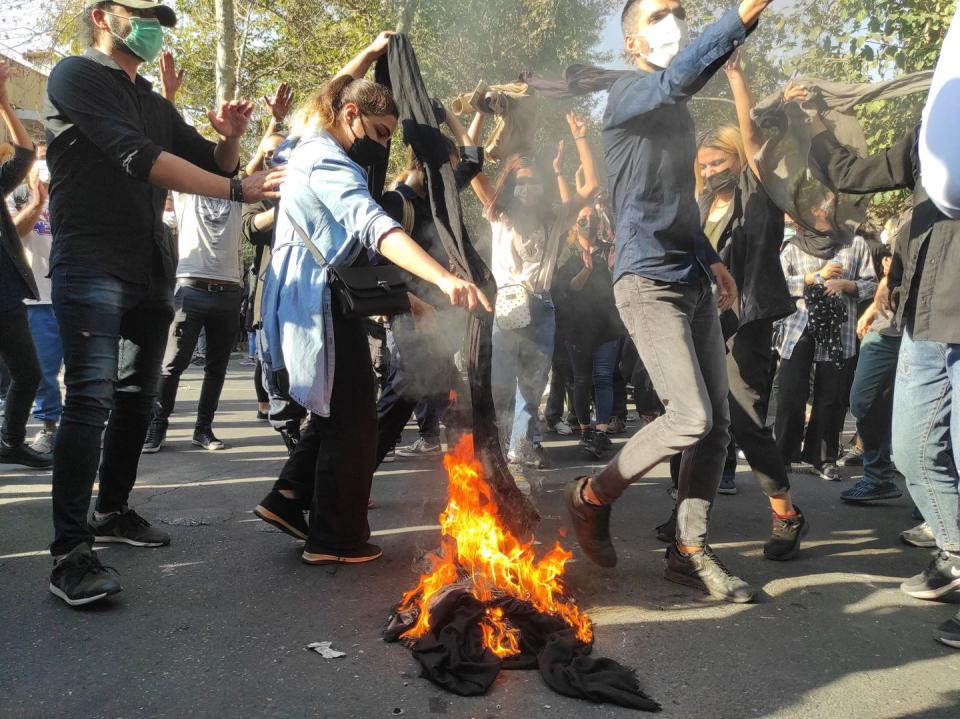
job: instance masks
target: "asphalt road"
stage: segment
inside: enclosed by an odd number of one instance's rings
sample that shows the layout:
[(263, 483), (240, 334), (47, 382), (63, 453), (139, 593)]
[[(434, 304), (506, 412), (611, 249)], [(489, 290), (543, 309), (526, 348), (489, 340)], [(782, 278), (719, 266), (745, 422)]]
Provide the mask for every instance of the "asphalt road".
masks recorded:
[[(638, 713), (567, 699), (548, 690), (536, 673), (503, 673), (487, 696), (469, 699), (447, 694), (418, 677), (417, 665), (403, 646), (384, 644), (378, 635), (392, 603), (415, 582), (414, 562), (437, 542), (437, 516), (445, 501), (445, 482), (439, 460), (399, 461), (376, 476), (370, 522), (385, 555), (379, 562), (353, 567), (309, 567), (299, 561), (300, 544), (257, 520), (250, 512), (277, 474), (285, 456), (279, 437), (255, 419), (250, 370), (233, 362), (215, 428), (231, 448), (214, 454), (192, 447), (189, 441), (201, 373), (192, 367), (183, 382), (166, 449), (143, 459), (132, 505), (172, 533), (173, 545), (158, 550), (111, 546), (99, 556), (121, 572), (125, 591), (112, 601), (72, 611), (47, 592), (50, 531), (49, 472), (0, 471), (0, 717), (448, 717), (452, 718), (627, 717)], [(620, 562), (613, 571), (576, 560), (569, 565), (568, 586), (596, 623), (596, 652), (635, 667), (645, 689), (664, 705), (663, 717), (906, 718), (960, 717), (960, 653), (932, 641), (929, 630), (957, 610), (956, 603), (916, 601), (898, 592), (898, 583), (927, 564), (928, 552), (899, 544), (897, 534), (912, 523), (908, 498), (862, 508), (846, 506), (837, 499), (843, 485), (796, 476), (794, 494), (813, 526), (799, 559), (781, 565), (763, 560), (760, 549), (770, 527), (765, 499), (744, 465), (740, 467), (738, 496), (717, 498), (711, 542), (731, 569), (762, 588), (762, 599), (754, 605), (724, 605), (662, 579), (663, 547), (652, 530), (669, 512), (665, 466), (630, 488), (616, 506), (613, 522)], [(563, 524), (561, 497), (565, 482), (586, 468), (572, 441), (547, 441), (554, 469), (538, 473), (535, 498), (544, 518), (537, 538), (552, 544)], [(328, 660), (304, 647), (314, 641), (328, 641), (347, 656)]]

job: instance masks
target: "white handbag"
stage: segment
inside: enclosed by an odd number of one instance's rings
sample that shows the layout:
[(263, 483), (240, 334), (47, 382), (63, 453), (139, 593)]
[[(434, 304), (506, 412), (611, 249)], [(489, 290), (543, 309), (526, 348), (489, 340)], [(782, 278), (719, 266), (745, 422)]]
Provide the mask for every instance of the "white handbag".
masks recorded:
[[(498, 288), (495, 304), (495, 318), (498, 325), (502, 330), (518, 330), (529, 326), (532, 320), (531, 307), (531, 292), (522, 284), (512, 284)], [(544, 250), (541, 256), (541, 267), (536, 279), (538, 283), (543, 271), (550, 241), (548, 228), (544, 226)]]
[(497, 292), (495, 307), (495, 316), (498, 326), (503, 330), (515, 330), (525, 328), (531, 323), (530, 292), (522, 285), (517, 284), (501, 287)]

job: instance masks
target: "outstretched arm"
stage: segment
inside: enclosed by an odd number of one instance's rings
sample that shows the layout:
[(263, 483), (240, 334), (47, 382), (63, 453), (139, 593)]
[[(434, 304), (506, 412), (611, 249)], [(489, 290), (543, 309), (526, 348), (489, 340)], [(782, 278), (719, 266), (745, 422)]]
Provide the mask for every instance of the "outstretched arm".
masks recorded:
[(763, 144), (764, 138), (759, 128), (753, 120), (751, 114), (754, 104), (751, 92), (742, 69), (741, 61), (741, 50), (736, 50), (724, 67), (735, 103), (737, 116), (748, 164), (756, 177), (760, 179), (760, 173), (755, 159)]
[(344, 75), (349, 75), (356, 79), (363, 78), (376, 60), (387, 52), (389, 40), (395, 33), (390, 31), (380, 33), (370, 44), (354, 57), (339, 71), (335, 77), (340, 77)]

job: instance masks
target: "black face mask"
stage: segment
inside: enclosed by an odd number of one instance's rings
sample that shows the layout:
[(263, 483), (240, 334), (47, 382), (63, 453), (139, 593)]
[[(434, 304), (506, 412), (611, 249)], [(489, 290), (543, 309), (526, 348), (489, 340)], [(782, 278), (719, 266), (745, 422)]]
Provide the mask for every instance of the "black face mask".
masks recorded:
[(713, 194), (726, 194), (732, 192), (736, 188), (738, 181), (738, 177), (732, 173), (730, 169), (725, 169), (705, 179), (705, 184), (708, 190)]
[(588, 218), (580, 218), (577, 222), (578, 228), (583, 236), (589, 238), (594, 238), (597, 233), (598, 227), (598, 221), (596, 217), (590, 217)]
[[(347, 152), (348, 157), (366, 171), (369, 191), (378, 203), (383, 193), (389, 159), (389, 148), (382, 145), (371, 138), (369, 134), (358, 138), (354, 132), (354, 140)], [(360, 124), (363, 124), (362, 115)]]

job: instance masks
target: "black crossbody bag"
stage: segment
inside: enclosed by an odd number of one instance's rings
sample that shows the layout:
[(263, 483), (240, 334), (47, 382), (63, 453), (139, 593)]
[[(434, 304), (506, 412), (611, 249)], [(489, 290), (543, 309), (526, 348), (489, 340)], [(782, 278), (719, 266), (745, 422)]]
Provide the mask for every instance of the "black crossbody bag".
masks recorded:
[(327, 269), (329, 274), (329, 285), (343, 315), (349, 318), (361, 318), (375, 316), (390, 316), (407, 312), (410, 308), (404, 272), (394, 265), (356, 265), (348, 267), (335, 267), (329, 264), (310, 240), (306, 233), (289, 214), (285, 213), (296, 232), (320, 266)]

